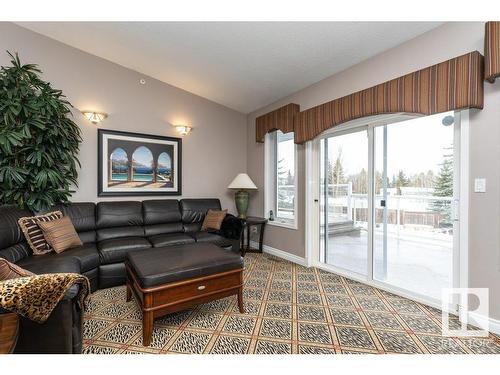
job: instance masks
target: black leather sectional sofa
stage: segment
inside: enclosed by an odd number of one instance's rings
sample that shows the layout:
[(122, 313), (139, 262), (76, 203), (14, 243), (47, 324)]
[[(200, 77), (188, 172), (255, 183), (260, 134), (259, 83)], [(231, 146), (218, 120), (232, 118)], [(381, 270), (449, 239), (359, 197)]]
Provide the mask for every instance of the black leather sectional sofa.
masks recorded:
[(70, 217), (84, 245), (59, 254), (53, 253), (34, 257), (16, 221), (21, 217), (35, 214), (12, 206), (0, 206), (0, 256), (36, 274), (64, 272), (72, 272), (84, 274), (90, 281), (92, 290), (120, 285), (125, 283), (125, 260), (128, 252), (137, 251), (146, 251), (151, 248), (198, 242), (210, 242), (239, 252), (239, 242), (242, 226), (241, 220), (231, 215), (227, 215), (222, 224), (221, 230), (217, 232), (200, 232), (201, 225), (208, 209), (221, 210), (219, 199), (163, 199), (165, 200), (120, 201), (93, 203), (75, 203), (55, 206), (50, 210), (61, 210), (65, 215)]
[[(200, 229), (206, 213), (210, 209), (221, 210), (219, 199), (165, 199), (167, 200), (122, 201), (91, 203), (75, 203), (55, 206), (51, 210), (61, 210), (65, 215), (70, 217), (84, 245), (58, 254), (53, 253), (34, 257), (17, 222), (20, 217), (34, 215), (35, 213), (8, 205), (0, 206), (0, 256), (36, 274), (67, 272), (81, 273), (89, 278), (92, 290), (125, 284), (125, 270), (124, 261), (128, 252), (139, 251), (147, 251), (151, 248), (197, 242), (210, 242), (234, 251), (239, 251), (242, 221), (231, 215), (227, 215), (222, 224), (221, 230), (217, 232), (201, 232)], [(82, 329), (83, 315), (80, 307), (75, 300), (76, 290), (70, 290), (44, 324), (35, 323), (25, 318), (20, 319), (20, 333), (15, 353), (80, 353), (82, 349)]]

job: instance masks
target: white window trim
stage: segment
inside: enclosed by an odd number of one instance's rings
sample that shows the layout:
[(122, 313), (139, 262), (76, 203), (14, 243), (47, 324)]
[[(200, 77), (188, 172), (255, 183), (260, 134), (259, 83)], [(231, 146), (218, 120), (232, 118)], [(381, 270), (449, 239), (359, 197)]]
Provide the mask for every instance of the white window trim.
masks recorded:
[[(312, 266), (348, 277), (361, 282), (390, 292), (440, 309), (442, 307), (441, 302), (432, 298), (388, 284), (373, 279), (371, 270), (367, 269), (367, 275), (362, 275), (337, 267), (319, 262), (319, 237), (316, 232), (319, 227), (319, 216), (318, 201), (320, 192), (317, 182), (319, 174), (319, 161), (317, 157), (320, 140), (329, 136), (352, 132), (355, 128), (367, 127), (368, 131), (382, 124), (389, 124), (419, 117), (413, 114), (398, 113), (394, 114), (372, 116), (350, 121), (325, 131), (313, 140), (306, 143), (306, 188), (305, 195), (306, 249), (305, 254), (308, 267)], [(460, 158), (459, 195), (460, 199), (459, 214), (459, 268), (454, 271), (458, 273), (459, 280), (454, 280), (455, 286), (468, 287), (468, 259), (469, 251), (468, 247), (469, 197), (469, 110), (458, 110), (454, 112), (460, 122), (460, 140), (457, 152)], [(454, 302), (449, 310), (460, 313), (461, 319), (464, 313), (460, 308), (461, 304)], [(373, 261), (369, 259), (371, 269)], [(373, 154), (374, 150), (370, 149), (369, 153)], [(370, 170), (373, 174), (373, 165)]]
[(297, 173), (298, 169), (297, 144), (294, 144), (294, 192), (295, 190), (294, 199), (294, 219), (293, 223), (281, 222), (277, 221), (274, 205), (275, 195), (274, 182), (275, 178), (274, 157), (274, 145), (272, 144), (273, 138), (272, 133), (267, 133), (265, 136), (264, 147), (265, 145), (264, 162), (264, 217), (269, 219), (269, 211), (272, 209), (275, 216), (275, 221), (268, 221), (268, 225), (285, 228), (287, 229), (298, 230), (298, 181), (299, 177)]
[[(306, 190), (305, 194), (306, 198), (306, 210), (305, 214), (306, 220), (306, 231), (305, 235), (306, 241), (306, 261), (309, 266), (314, 266), (320, 268), (330, 268), (330, 272), (337, 272), (341, 273), (343, 270), (334, 269), (332, 266), (326, 266), (319, 261), (319, 240), (317, 233), (320, 224), (319, 211), (318, 207), (320, 194), (318, 181), (319, 177), (319, 161), (318, 157), (320, 141), (333, 135), (339, 135), (343, 133), (350, 133), (359, 128), (373, 128), (379, 125), (405, 121), (418, 117), (416, 114), (397, 113), (364, 117), (344, 123), (326, 130), (319, 135), (314, 139), (306, 143)], [(373, 131), (369, 131), (369, 136), (373, 137)], [(366, 278), (366, 275), (360, 275), (361, 278)], [(368, 151), (373, 154), (373, 149)], [(370, 174), (373, 168), (369, 168)], [(371, 266), (367, 271), (371, 272)], [(372, 161), (373, 163), (373, 155), (371, 155)], [(351, 276), (356, 277), (353, 273)]]

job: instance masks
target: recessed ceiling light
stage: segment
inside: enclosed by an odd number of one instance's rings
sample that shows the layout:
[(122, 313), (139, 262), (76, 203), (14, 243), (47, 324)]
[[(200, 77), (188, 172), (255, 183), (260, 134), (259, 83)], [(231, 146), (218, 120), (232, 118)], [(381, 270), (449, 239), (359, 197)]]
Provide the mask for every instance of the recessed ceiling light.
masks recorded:
[(146, 84), (146, 80), (144, 79), (140, 79), (139, 83), (140, 81), (140, 84), (145, 85)]

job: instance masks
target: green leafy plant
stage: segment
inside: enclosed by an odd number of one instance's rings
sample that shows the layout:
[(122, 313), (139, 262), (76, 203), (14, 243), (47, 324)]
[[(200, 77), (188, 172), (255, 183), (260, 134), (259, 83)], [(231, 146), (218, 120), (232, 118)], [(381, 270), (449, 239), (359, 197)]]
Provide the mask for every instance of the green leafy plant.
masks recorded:
[(77, 183), (78, 168), (80, 164), (77, 158), (81, 136), (80, 129), (70, 118), (72, 107), (60, 90), (52, 88), (50, 83), (41, 79), (41, 71), (37, 65), (31, 64), (22, 65), (18, 56), (8, 52), (11, 58), (11, 66), (3, 66), (0, 70), (0, 202), (4, 204), (14, 204), (20, 207), (39, 210), (49, 207), (56, 203), (67, 201), (73, 191), (69, 188)]

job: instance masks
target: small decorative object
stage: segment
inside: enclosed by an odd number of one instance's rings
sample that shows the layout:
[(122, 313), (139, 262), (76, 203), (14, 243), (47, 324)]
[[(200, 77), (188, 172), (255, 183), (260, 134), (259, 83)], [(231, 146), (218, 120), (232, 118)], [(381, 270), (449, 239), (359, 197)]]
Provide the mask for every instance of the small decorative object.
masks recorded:
[(192, 127), (185, 125), (173, 125), (176, 130), (181, 136), (185, 136), (189, 134), (192, 130)]
[(104, 120), (108, 115), (104, 113), (93, 112), (87, 111), (82, 111), (82, 113), (88, 120), (94, 124), (97, 124)]
[(238, 214), (238, 217), (243, 219), (246, 218), (246, 214), (248, 209), (249, 196), (249, 192), (246, 190), (256, 190), (257, 187), (246, 173), (239, 173), (236, 177), (227, 188), (232, 189), (236, 189), (237, 191), (235, 194), (235, 202)]
[(181, 177), (181, 153), (182, 140), (178, 138), (118, 131), (98, 129), (98, 196), (165, 195), (181, 195), (182, 182)]
[(273, 210), (270, 210), (269, 216), (269, 220), (272, 221), (274, 221), (274, 215)]
[(67, 201), (72, 193), (72, 188), (77, 185), (79, 162), (77, 157), (81, 140), (81, 132), (78, 126), (71, 118), (71, 105), (60, 90), (54, 88), (40, 77), (42, 73), (36, 64), (21, 64), (19, 57), (10, 53), (11, 60), (10, 65), (1, 67), (0, 74), (0, 204), (11, 204), (36, 211), (48, 208), (58, 203)]

